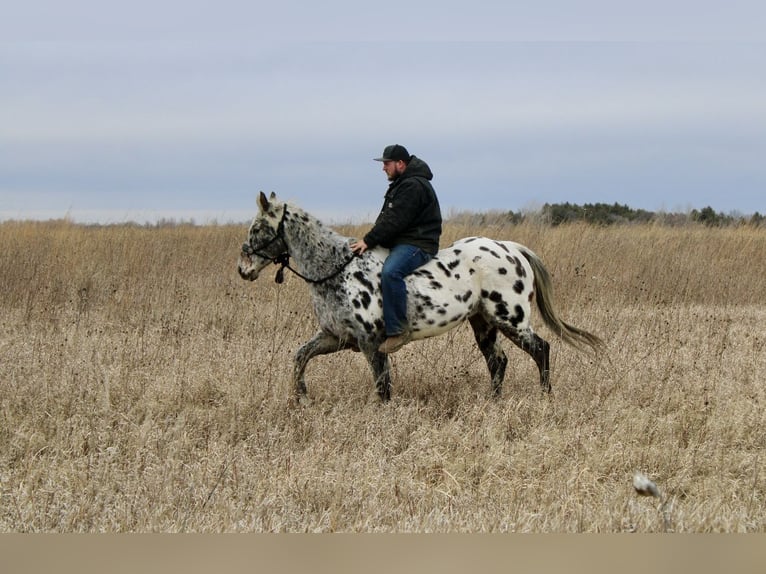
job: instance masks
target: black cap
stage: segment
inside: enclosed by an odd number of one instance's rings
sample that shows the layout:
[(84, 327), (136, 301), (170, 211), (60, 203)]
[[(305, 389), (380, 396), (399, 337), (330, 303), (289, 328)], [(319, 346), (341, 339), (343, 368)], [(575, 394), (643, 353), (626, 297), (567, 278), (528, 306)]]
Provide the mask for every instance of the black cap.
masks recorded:
[(382, 157), (378, 158), (373, 158), (377, 161), (385, 162), (386, 161), (399, 161), (410, 162), (411, 157), (407, 150), (404, 146), (397, 144), (387, 146), (384, 150)]

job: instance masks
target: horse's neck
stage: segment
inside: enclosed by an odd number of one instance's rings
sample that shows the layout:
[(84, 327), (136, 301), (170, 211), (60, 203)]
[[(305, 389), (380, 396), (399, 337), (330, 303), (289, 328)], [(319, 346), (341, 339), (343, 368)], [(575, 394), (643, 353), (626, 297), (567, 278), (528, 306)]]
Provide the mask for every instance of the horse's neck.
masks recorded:
[(294, 207), (287, 205), (288, 213), (285, 220), (284, 231), (290, 254), (295, 263), (297, 269), (303, 274), (315, 278), (334, 272), (339, 266), (344, 264), (351, 253), (347, 239), (322, 224), (317, 219)]

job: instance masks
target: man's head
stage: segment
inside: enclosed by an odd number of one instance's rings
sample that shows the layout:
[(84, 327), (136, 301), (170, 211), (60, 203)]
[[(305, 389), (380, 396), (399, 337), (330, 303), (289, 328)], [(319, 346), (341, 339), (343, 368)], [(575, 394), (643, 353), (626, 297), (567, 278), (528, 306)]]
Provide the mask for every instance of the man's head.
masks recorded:
[(398, 144), (386, 146), (381, 158), (375, 158), (375, 161), (379, 161), (383, 163), (383, 169), (386, 173), (389, 181), (393, 181), (404, 172), (411, 158), (405, 147)]

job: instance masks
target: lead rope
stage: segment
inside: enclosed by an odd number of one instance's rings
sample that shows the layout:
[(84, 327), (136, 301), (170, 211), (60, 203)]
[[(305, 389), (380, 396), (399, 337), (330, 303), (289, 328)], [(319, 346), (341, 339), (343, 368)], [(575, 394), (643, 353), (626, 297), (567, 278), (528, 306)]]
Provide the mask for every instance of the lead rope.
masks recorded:
[[(271, 339), (271, 348), (270, 357), (268, 363), (267, 391), (270, 398), (272, 395), (272, 385), (274, 378), (274, 366), (278, 344), (277, 337), (273, 336)], [(274, 305), (273, 324), (272, 333), (279, 333), (278, 326), (278, 321), (281, 316), (281, 297), (280, 299), (281, 289), (276, 289), (276, 304)]]

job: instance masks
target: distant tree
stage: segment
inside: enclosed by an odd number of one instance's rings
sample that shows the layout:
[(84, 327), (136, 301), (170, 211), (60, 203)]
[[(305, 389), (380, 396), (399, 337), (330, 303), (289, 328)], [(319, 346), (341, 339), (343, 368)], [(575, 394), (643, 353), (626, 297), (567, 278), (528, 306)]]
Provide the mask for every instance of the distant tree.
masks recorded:
[(692, 210), (691, 215), (693, 221), (709, 226), (717, 226), (721, 224), (721, 218), (712, 207), (708, 206), (700, 210)]
[(575, 222), (582, 219), (583, 208), (567, 203), (563, 204), (550, 204), (546, 203), (543, 207), (543, 213), (550, 223), (551, 225), (556, 226), (565, 223)]
[(578, 221), (582, 221), (599, 225), (608, 225), (635, 222), (650, 222), (654, 217), (654, 213), (643, 210), (634, 210), (626, 205), (601, 203), (587, 204), (580, 206), (567, 203), (562, 204), (545, 204), (542, 211), (546, 219), (553, 225)]
[(511, 210), (509, 210), (506, 215), (507, 222), (512, 224), (517, 225), (523, 222), (525, 218), (524, 214), (520, 213), (515, 213)]
[(531, 218), (539, 220), (553, 226), (576, 222), (584, 222), (596, 225), (621, 225), (635, 223), (653, 223), (670, 226), (682, 226), (690, 222), (702, 224), (711, 227), (718, 227), (750, 224), (754, 226), (766, 225), (766, 218), (758, 212), (748, 218), (737, 211), (726, 214), (716, 212), (710, 205), (699, 210), (695, 209), (688, 213), (673, 213), (661, 212), (657, 213), (641, 209), (634, 209), (622, 204), (590, 203), (579, 205), (567, 202), (555, 204), (545, 203), (538, 212), (524, 214), (511, 211), (503, 212), (493, 212), (481, 214), (458, 214), (457, 218), (468, 221), (466, 215), (471, 215), (474, 221), (478, 218), (482, 224), (519, 224)]

